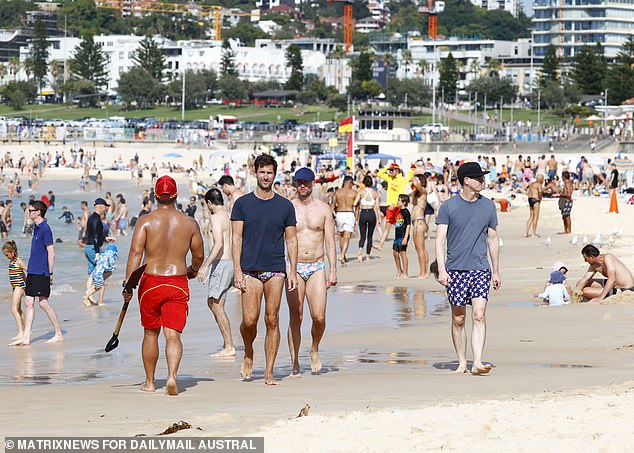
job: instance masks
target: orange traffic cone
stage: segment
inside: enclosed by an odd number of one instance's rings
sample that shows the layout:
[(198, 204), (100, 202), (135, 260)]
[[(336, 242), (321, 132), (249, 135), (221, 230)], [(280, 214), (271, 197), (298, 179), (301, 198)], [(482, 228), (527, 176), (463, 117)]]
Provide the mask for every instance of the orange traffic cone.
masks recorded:
[(614, 188), (611, 192), (611, 200), (610, 204), (609, 213), (619, 213), (618, 206), (616, 191)]

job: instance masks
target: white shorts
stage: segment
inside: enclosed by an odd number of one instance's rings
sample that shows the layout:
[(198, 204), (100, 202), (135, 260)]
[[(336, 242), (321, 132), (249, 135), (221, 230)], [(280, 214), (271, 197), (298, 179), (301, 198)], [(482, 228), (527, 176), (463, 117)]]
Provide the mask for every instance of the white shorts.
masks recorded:
[(336, 223), (338, 232), (353, 232), (355, 223), (355, 216), (353, 212), (336, 212)]
[(219, 300), (225, 298), (227, 293), (233, 286), (233, 276), (234, 278), (233, 264), (232, 260), (220, 260), (212, 262), (211, 270), (208, 281), (208, 298), (213, 298)]

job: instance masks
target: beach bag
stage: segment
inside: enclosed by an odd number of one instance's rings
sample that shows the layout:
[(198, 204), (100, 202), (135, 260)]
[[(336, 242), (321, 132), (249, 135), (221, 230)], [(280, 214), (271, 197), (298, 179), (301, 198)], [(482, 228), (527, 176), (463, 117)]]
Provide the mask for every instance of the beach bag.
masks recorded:
[(427, 199), (427, 203), (431, 205), (433, 208), (435, 212), (437, 212), (439, 208), (440, 202), (437, 194), (434, 190), (428, 194)]

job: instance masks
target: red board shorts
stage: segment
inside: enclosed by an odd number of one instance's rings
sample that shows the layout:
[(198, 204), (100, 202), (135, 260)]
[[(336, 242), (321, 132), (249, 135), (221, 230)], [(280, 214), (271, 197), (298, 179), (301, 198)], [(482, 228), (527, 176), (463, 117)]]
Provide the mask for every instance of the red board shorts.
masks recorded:
[(386, 217), (386, 222), (390, 224), (395, 225), (396, 221), (396, 219), (400, 211), (400, 207), (390, 206), (386, 209), (385, 219)]
[(182, 332), (185, 326), (188, 312), (189, 288), (186, 276), (166, 276), (143, 274), (140, 281), (138, 293), (142, 326), (147, 329), (154, 329), (165, 327)]

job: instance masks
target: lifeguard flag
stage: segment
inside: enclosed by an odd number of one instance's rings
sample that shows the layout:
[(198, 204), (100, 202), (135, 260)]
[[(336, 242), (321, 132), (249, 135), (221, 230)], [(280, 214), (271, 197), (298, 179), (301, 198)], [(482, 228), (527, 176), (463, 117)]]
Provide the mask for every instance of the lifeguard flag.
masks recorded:
[(347, 148), (346, 159), (346, 164), (348, 168), (352, 170), (353, 168), (354, 146), (354, 134), (351, 133), (348, 138)]
[(353, 116), (352, 116), (342, 120), (338, 129), (339, 134), (349, 133), (353, 132), (353, 127), (354, 121)]

